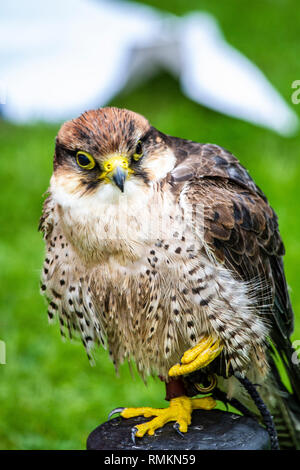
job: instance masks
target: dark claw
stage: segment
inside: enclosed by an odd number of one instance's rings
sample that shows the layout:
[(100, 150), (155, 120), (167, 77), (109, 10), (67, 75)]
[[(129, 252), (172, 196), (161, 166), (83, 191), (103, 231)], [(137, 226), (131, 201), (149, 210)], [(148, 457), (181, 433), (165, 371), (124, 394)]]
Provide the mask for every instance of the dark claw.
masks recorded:
[(179, 426), (180, 426), (178, 422), (175, 422), (174, 426), (173, 424), (173, 429), (183, 438), (185, 438), (184, 434), (180, 431)]
[(111, 411), (108, 416), (108, 420), (109, 419), (115, 414), (120, 413), (126, 408), (122, 407), (118, 407), (120, 408), (116, 408)]
[(135, 427), (134, 426), (131, 430), (131, 438), (134, 445), (136, 444), (135, 438), (136, 434), (138, 431), (139, 430)]

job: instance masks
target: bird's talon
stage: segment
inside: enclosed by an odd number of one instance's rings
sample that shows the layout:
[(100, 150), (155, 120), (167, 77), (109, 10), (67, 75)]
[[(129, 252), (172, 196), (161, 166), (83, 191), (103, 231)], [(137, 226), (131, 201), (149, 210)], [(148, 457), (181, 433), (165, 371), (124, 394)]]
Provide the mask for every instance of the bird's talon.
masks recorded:
[(114, 414), (121, 413), (125, 408), (123, 407), (119, 407), (114, 409), (109, 413), (108, 418), (109, 420)]
[(178, 422), (175, 422), (173, 426), (173, 429), (183, 438), (185, 438), (184, 434), (180, 431), (180, 426)]
[(131, 430), (131, 439), (134, 445), (136, 444), (135, 438), (138, 431), (137, 427), (133, 427)]

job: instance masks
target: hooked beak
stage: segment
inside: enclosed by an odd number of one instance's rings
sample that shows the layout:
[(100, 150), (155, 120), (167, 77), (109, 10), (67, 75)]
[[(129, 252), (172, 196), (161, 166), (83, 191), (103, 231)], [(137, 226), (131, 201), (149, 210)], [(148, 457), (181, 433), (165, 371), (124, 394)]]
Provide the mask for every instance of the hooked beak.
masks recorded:
[(119, 189), (124, 193), (124, 185), (129, 173), (133, 173), (133, 170), (129, 168), (128, 159), (124, 156), (118, 154), (113, 156), (107, 160), (103, 164), (103, 171), (99, 178), (99, 179), (103, 179), (107, 182), (114, 182)]
[(127, 171), (125, 171), (122, 167), (118, 166), (117, 166), (114, 171), (112, 179), (121, 191), (122, 192), (124, 192), (124, 185), (127, 175)]

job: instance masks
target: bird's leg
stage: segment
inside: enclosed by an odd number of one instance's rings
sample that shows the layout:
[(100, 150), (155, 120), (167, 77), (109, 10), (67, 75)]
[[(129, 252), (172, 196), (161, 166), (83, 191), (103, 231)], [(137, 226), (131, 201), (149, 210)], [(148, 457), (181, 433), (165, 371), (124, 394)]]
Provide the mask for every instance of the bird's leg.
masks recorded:
[(154, 436), (155, 431), (169, 422), (175, 421), (174, 428), (180, 433), (186, 433), (190, 422), (193, 409), (204, 409), (208, 410), (212, 409), (216, 406), (216, 402), (211, 396), (192, 399), (186, 395), (184, 385), (182, 381), (178, 376), (192, 373), (200, 368), (205, 367), (217, 357), (221, 352), (223, 348), (219, 341), (209, 337), (201, 340), (196, 346), (186, 351), (181, 359), (181, 364), (174, 365), (169, 371), (169, 380), (166, 385), (167, 393), (166, 399), (170, 401), (169, 408), (160, 409), (148, 407), (132, 408), (120, 408), (113, 411), (110, 415), (118, 411), (123, 418), (130, 418), (140, 416), (148, 417), (155, 416), (152, 420), (135, 426), (132, 433), (133, 439), (136, 437), (142, 437), (147, 433)]
[(182, 375), (189, 374), (201, 368), (205, 367), (217, 357), (221, 352), (223, 348), (219, 341), (214, 339), (210, 337), (205, 337), (194, 347), (190, 349), (185, 352), (181, 359), (181, 363), (173, 366), (169, 371), (169, 376), (174, 377)]
[(150, 435), (154, 435), (155, 431), (169, 422), (175, 422), (174, 427), (179, 433), (183, 433), (187, 432), (188, 426), (191, 422), (191, 417), (193, 409), (203, 409), (210, 410), (216, 406), (215, 400), (211, 397), (206, 397), (193, 399), (186, 396), (182, 380), (170, 379), (166, 386), (167, 395), (166, 399), (171, 401), (168, 408), (153, 408), (149, 407), (131, 408), (125, 408), (117, 410), (123, 418), (129, 418), (139, 416), (150, 417), (155, 415), (155, 418), (147, 422), (135, 426), (133, 430), (133, 437), (142, 437), (147, 433)]

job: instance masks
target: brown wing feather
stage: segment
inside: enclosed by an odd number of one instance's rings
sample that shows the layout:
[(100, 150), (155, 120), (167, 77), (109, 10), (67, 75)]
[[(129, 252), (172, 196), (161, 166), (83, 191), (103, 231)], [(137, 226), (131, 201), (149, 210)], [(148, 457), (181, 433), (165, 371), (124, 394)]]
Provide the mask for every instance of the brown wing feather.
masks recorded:
[(205, 240), (217, 259), (224, 264), (243, 280), (248, 281), (255, 279), (259, 281), (257, 289), (258, 301), (261, 306), (267, 301), (273, 303), (269, 313), (272, 313), (273, 339), (277, 346), (289, 337), (293, 328), (293, 312), (291, 306), (283, 268), (282, 257), (284, 253), (284, 247), (278, 229), (277, 216), (269, 204), (266, 197), (253, 181), (247, 171), (231, 153), (217, 145), (201, 144), (181, 139), (173, 138), (172, 142), (178, 163), (170, 175), (169, 180), (175, 191), (179, 193), (185, 186), (185, 194), (191, 203), (202, 203), (204, 207), (204, 232)]
[(41, 217), (40, 217), (38, 229), (40, 231), (43, 233), (44, 239), (47, 239), (50, 234), (52, 233), (53, 227), (53, 218), (52, 216), (54, 208), (54, 204), (53, 201), (49, 195), (45, 200), (43, 204), (43, 208)]

